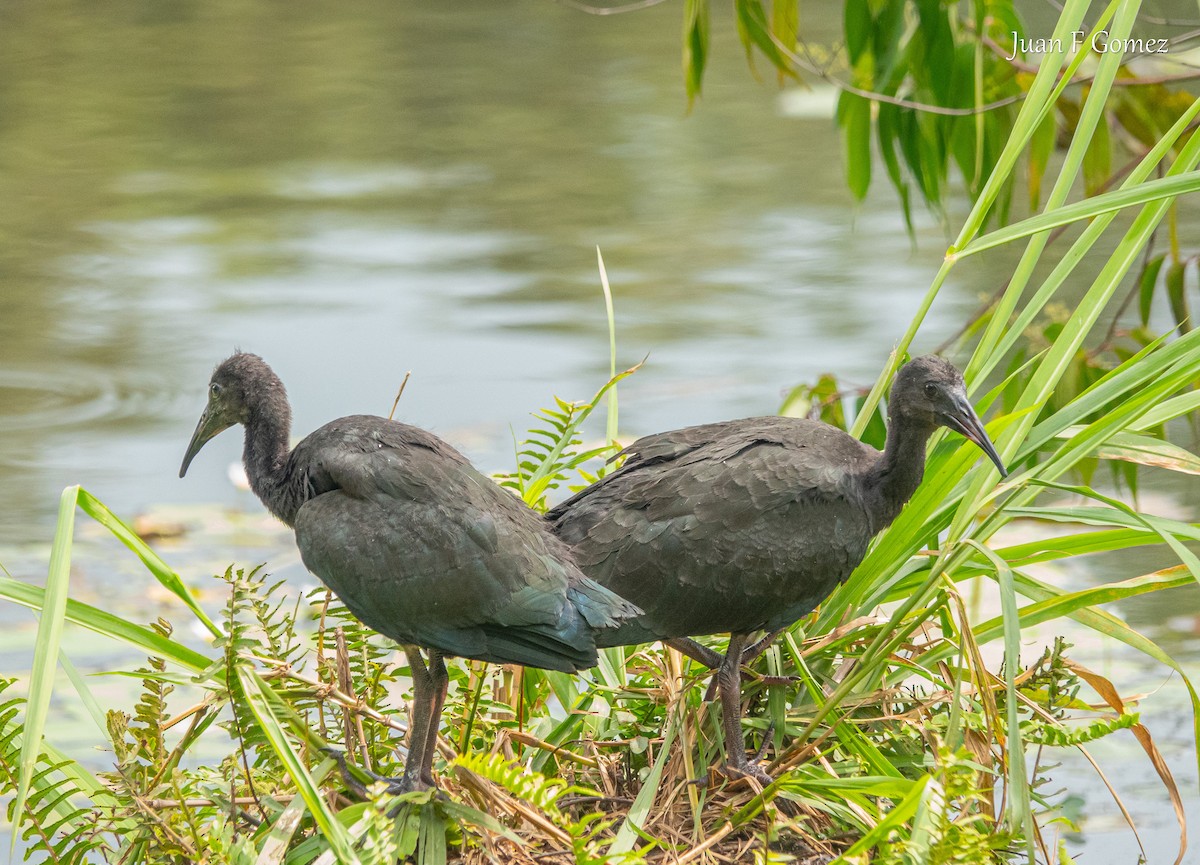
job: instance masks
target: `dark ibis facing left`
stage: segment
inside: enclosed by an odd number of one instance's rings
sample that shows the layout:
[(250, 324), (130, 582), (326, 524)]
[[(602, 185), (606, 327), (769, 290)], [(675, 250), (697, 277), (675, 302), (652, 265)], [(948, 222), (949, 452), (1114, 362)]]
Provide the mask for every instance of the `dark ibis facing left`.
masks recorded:
[(441, 710), (449, 684), (443, 657), (452, 656), (574, 672), (597, 664), (595, 634), (637, 613), (637, 608), (585, 576), (573, 563), (570, 552), (538, 515), (471, 466), (467, 459), (441, 439), (417, 427), (375, 416), (351, 415), (326, 424), (289, 450), (291, 411), (282, 382), (259, 356), (238, 352), (216, 367), (208, 387), (208, 402), (182, 460), (181, 478), (206, 441), (235, 424), (244, 426), (244, 465), (252, 489), (274, 515), (293, 529), (304, 562), (363, 623), (403, 645), (411, 666), (414, 689), (409, 748), (403, 776), (392, 788), (403, 792), (433, 786), (432, 764)]
[[(893, 521), (922, 481), (927, 440), (939, 426), (956, 430), (982, 449), (1004, 476), (1005, 468), (967, 397), (961, 373), (946, 360), (932, 356), (913, 359), (896, 374), (888, 405), (889, 424), (883, 453), (830, 425), (808, 419), (762, 417), (696, 426), (642, 438), (627, 448), (624, 466), (551, 510), (548, 516), (558, 535), (572, 545), (577, 563), (593, 579), (641, 607), (645, 613), (597, 636), (602, 647), (662, 640), (706, 665), (717, 667), (728, 765), (733, 774), (771, 782), (764, 770), (747, 758), (741, 726), (740, 665), (750, 637), (762, 630), (769, 635), (754, 646), (764, 647), (776, 632), (813, 610), (862, 561), (871, 538)], [(688, 637), (720, 633), (732, 634), (724, 657)]]

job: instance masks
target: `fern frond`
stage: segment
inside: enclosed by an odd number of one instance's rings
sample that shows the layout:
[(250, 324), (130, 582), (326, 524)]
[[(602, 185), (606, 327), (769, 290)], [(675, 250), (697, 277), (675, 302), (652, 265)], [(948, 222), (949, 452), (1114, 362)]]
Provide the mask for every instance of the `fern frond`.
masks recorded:
[(1120, 730), (1131, 728), (1139, 723), (1139, 713), (1123, 713), (1117, 716), (1101, 718), (1078, 726), (1066, 727), (1059, 724), (1028, 722), (1022, 723), (1022, 736), (1026, 743), (1059, 747), (1072, 747), (1086, 744)]
[(614, 443), (582, 450), (581, 426), (608, 391), (639, 368), (639, 364), (613, 376), (588, 402), (569, 402), (554, 396), (554, 407), (544, 407), (533, 414), (535, 425), (515, 447), (517, 468), (515, 472), (497, 474), (493, 476), (500, 485), (513, 490), (531, 507), (540, 511), (547, 510), (546, 495), (570, 479), (586, 463), (596, 458), (610, 456), (620, 449)]
[[(482, 777), (495, 783), (520, 800), (537, 808), (558, 820), (562, 820), (563, 816), (556, 803), (568, 788), (566, 782), (556, 779), (550, 779), (540, 773), (529, 770), (519, 764), (506, 759), (502, 753), (485, 754), (467, 754), (456, 757), (455, 763)], [(580, 788), (578, 792), (593, 793)]]
[[(102, 858), (112, 848), (98, 824), (98, 809), (111, 809), (115, 803), (114, 797), (99, 781), (75, 762), (44, 743), (21, 815), (14, 813), (15, 801), (9, 803), (8, 818), (27, 846), (26, 861), (37, 854), (43, 862), (81, 864)], [(16, 789), (20, 754), (23, 742), (23, 726), (18, 717), (23, 700), (19, 698), (5, 699), (3, 692), (13, 683), (14, 679), (0, 679), (0, 789)]]

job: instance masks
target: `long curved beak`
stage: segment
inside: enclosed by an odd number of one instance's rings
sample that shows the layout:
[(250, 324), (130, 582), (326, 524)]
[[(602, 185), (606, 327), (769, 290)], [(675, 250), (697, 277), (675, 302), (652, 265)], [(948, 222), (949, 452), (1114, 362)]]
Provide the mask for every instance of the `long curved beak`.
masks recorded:
[(1006, 478), (1009, 473), (986, 432), (982, 422), (964, 394), (955, 397), (953, 411), (943, 416), (947, 426), (961, 434), (980, 448), (996, 466), (1002, 478)]
[(201, 416), (185, 453), (179, 473), (180, 478), (184, 477), (192, 460), (204, 445), (208, 441), (232, 425), (222, 420), (219, 415), (211, 411), (211, 406), (205, 409)]

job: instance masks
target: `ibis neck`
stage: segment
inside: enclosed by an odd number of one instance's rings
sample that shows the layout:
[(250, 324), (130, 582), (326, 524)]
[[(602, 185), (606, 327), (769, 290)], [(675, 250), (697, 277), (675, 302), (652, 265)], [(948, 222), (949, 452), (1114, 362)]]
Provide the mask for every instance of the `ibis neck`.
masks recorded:
[(934, 429), (905, 418), (890, 417), (885, 448), (876, 465), (872, 480), (881, 500), (881, 520), (876, 527), (876, 531), (890, 524), (898, 515), (904, 504), (912, 497), (922, 480), (924, 472), (927, 442)]
[(243, 460), (250, 487), (271, 512), (289, 526), (293, 524), (298, 504), (293, 503), (294, 496), (289, 495), (288, 470), (290, 423), (290, 409), (284, 400), (281, 407), (265, 401), (260, 405), (253, 407), (245, 425)]

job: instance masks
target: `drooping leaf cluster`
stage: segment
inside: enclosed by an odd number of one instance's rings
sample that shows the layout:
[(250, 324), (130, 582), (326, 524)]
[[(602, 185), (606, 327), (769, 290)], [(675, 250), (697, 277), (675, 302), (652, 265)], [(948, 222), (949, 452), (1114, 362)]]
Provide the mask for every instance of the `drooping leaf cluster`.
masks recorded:
[[(1055, 64), (1065, 55), (1074, 58), (1052, 108), (1034, 126), (1025, 159), (1025, 183), (1031, 211), (1043, 201), (1043, 183), (1055, 149), (1072, 137), (1096, 76), (1094, 68), (1110, 44), (1129, 44), (1132, 49), (1120, 67), (1120, 86), (1111, 89), (1102, 120), (1087, 139), (1082, 168), (1088, 195), (1107, 190), (1129, 168), (1121, 163), (1154, 147), (1193, 101), (1185, 88), (1192, 74), (1185, 61), (1173, 64), (1199, 37), (1184, 21), (1146, 23), (1127, 37), (1114, 32), (1112, 5), (1093, 19), (1039, 33), (1027, 26), (1013, 0), (950, 3), (939, 0), (844, 0), (840, 38), (825, 45), (809, 34), (799, 0), (734, 0), (736, 28), (752, 68), (759, 57), (776, 70), (780, 82), (833, 86), (839, 92), (835, 116), (842, 133), (845, 180), (854, 198), (864, 201), (880, 162), (899, 197), (903, 216), (911, 231), (914, 196), (944, 219), (947, 196), (961, 187), (974, 202), (1000, 166), (1004, 145), (1016, 131), (1019, 108), (1028, 95), (1044, 51)], [(711, 0), (689, 0), (684, 5), (682, 35), (684, 82), (689, 106), (700, 94), (712, 44)], [(1019, 178), (1008, 174), (987, 218), (1007, 222)]]

